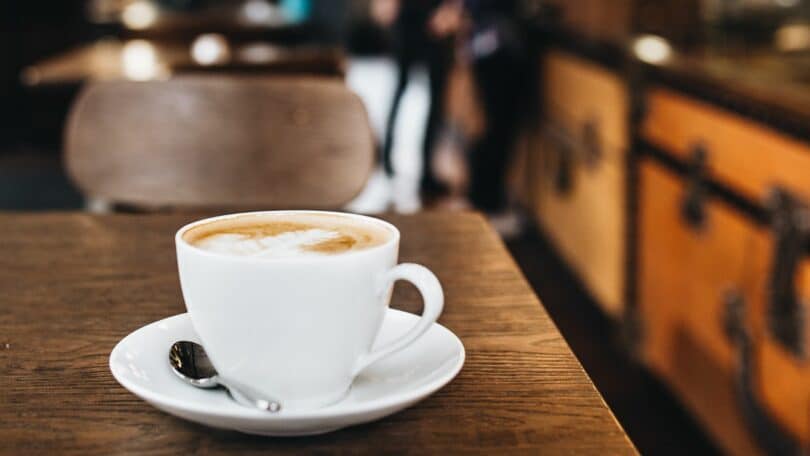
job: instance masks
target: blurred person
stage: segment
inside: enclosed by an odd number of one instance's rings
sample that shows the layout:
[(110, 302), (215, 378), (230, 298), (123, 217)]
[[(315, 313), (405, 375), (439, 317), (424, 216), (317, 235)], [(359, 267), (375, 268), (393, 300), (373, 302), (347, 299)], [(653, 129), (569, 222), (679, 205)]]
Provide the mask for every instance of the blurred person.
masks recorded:
[(444, 193), (447, 188), (436, 178), (432, 168), (432, 154), (444, 107), (444, 94), (452, 58), (452, 34), (457, 28), (456, 23), (461, 4), (459, 0), (374, 0), (371, 6), (372, 17), (382, 25), (391, 27), (394, 51), (398, 73), (396, 86), (387, 120), (381, 156), (384, 171), (390, 178), (394, 173), (391, 154), (393, 145), (395, 125), (402, 97), (408, 85), (410, 71), (417, 63), (424, 63), (427, 69), (430, 83), (430, 103), (422, 146), (423, 161), (420, 189), (423, 194), (431, 195)]
[(473, 144), (469, 152), (470, 162), (470, 180), (469, 197), (475, 207), (495, 217), (493, 221), (504, 221), (505, 225), (517, 223), (508, 211), (506, 181), (507, 167), (515, 147), (527, 107), (529, 77), (531, 73), (526, 47), (517, 19), (518, 0), (463, 0), (469, 20), (469, 33), (465, 49), (467, 57), (471, 60), (473, 74), (484, 117), (485, 129), (482, 136)]

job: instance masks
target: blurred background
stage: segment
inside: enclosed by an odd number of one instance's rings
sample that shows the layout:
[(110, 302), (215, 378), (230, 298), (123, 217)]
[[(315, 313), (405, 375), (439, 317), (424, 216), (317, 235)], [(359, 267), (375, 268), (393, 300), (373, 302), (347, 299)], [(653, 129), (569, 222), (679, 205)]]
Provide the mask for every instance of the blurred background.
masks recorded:
[[(480, 210), (498, 231), (605, 399), (642, 453), (804, 454), (810, 447), (810, 375), (806, 295), (810, 294), (807, 203), (810, 199), (810, 1), (796, 0), (65, 0), (57, 2), (5, 2), (0, 8), (0, 210), (77, 210), (119, 212), (282, 207), (304, 200), (277, 196), (328, 190), (343, 210), (365, 213)], [(351, 100), (361, 100), (359, 118)], [(210, 195), (205, 188), (228, 187)], [(282, 120), (258, 126), (266, 118)]]

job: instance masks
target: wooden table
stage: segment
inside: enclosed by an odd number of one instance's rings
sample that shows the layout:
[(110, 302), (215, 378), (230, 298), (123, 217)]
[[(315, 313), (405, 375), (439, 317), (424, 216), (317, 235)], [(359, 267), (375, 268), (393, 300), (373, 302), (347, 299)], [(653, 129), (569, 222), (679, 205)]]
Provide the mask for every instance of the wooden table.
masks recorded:
[[(446, 306), (440, 321), (460, 337), (468, 350), (466, 364), (457, 378), (435, 395), (409, 409), (383, 420), (317, 437), (274, 439), (210, 429), (167, 415), (146, 404), (117, 384), (108, 368), (108, 355), (115, 344), (128, 333), (153, 321), (185, 311), (178, 283), (173, 242), (174, 230), (196, 217), (187, 215), (93, 215), (58, 213), (37, 215), (0, 214), (0, 454), (147, 454), (348, 452), (528, 454), (588, 453), (601, 454), (635, 454), (634, 448), (526, 282), (496, 234), (479, 215), (460, 213), (426, 213), (413, 216), (388, 217), (403, 233), (401, 261), (420, 262), (435, 271), (445, 287)], [(409, 287), (397, 286), (391, 307), (419, 312), (418, 294)]]

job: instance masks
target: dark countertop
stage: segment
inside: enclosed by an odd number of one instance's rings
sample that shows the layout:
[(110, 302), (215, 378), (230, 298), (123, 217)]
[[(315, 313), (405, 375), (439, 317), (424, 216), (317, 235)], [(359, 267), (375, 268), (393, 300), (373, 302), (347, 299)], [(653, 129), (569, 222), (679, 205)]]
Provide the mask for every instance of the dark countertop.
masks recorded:
[(660, 82), (688, 92), (805, 140), (810, 140), (810, 54), (782, 54), (763, 52), (740, 55), (716, 54), (704, 52), (680, 55), (661, 65), (645, 65), (649, 77), (648, 82)]
[(673, 58), (661, 64), (651, 64), (640, 61), (630, 50), (632, 45), (588, 39), (576, 33), (546, 24), (536, 24), (529, 29), (531, 38), (542, 47), (557, 47), (576, 53), (626, 76), (630, 83), (662, 84), (718, 105), (796, 137), (810, 142), (810, 52), (796, 53), (782, 53), (764, 48), (743, 53), (706, 47), (673, 54)]

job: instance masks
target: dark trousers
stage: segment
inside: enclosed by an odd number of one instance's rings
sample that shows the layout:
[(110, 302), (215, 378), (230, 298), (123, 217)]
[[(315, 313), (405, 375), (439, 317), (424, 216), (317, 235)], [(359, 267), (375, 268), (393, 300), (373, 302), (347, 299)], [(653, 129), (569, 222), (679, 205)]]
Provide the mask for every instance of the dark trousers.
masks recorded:
[(470, 200), (476, 208), (488, 212), (494, 212), (504, 209), (507, 203), (506, 186), (506, 177), (507, 167), (517, 141), (525, 105), (523, 98), (525, 94), (527, 71), (527, 66), (521, 58), (502, 50), (475, 62), (473, 66), (474, 76), (486, 122), (486, 130), (483, 135), (470, 149)]
[(382, 164), (387, 175), (393, 176), (393, 169), (391, 156), (394, 137), (394, 130), (402, 96), (407, 88), (410, 71), (416, 63), (423, 61), (426, 65), (430, 83), (429, 98), (430, 96), (429, 108), (422, 147), (423, 165), (422, 182), (433, 182), (433, 175), (431, 167), (433, 146), (440, 126), (444, 109), (444, 100), (448, 74), (451, 63), (452, 49), (447, 41), (430, 41), (416, 49), (408, 46), (407, 40), (396, 52), (396, 61), (398, 69), (397, 83), (387, 121), (386, 131), (382, 151)]

